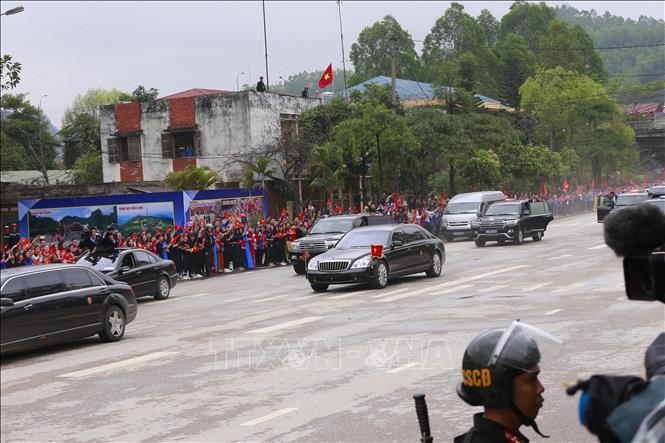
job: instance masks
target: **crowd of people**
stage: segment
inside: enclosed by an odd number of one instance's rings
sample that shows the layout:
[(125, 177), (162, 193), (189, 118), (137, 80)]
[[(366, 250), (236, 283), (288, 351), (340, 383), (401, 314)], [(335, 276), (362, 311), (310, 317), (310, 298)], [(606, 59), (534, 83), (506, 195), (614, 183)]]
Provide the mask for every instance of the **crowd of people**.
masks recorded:
[[(32, 240), (20, 237), (17, 225), (5, 226), (4, 246), (0, 260), (0, 269), (19, 266), (58, 263), (75, 263), (84, 253), (111, 251), (115, 248), (136, 248), (148, 250), (165, 259), (173, 260), (181, 279), (199, 278), (232, 271), (290, 264), (290, 246), (292, 242), (304, 236), (319, 218), (339, 214), (360, 212), (360, 206), (345, 209), (329, 200), (317, 211), (311, 202), (293, 218), (289, 218), (285, 209), (279, 218), (261, 219), (248, 219), (244, 212), (233, 215), (226, 213), (204, 218), (193, 216), (191, 222), (182, 226), (173, 226), (162, 229), (146, 229), (124, 237), (112, 227), (90, 227), (84, 230), (80, 240), (64, 240), (57, 235), (49, 242), (45, 236), (36, 236)], [(391, 215), (395, 223), (417, 223), (438, 237), (447, 201), (445, 193), (427, 198), (406, 197), (386, 193), (380, 201), (366, 204), (362, 212)], [(594, 199), (610, 191), (621, 192), (617, 187), (599, 193), (580, 189), (563, 193), (543, 196), (543, 200), (547, 201), (555, 217), (572, 215), (595, 209)], [(521, 194), (509, 196), (515, 199), (542, 198), (535, 194)]]

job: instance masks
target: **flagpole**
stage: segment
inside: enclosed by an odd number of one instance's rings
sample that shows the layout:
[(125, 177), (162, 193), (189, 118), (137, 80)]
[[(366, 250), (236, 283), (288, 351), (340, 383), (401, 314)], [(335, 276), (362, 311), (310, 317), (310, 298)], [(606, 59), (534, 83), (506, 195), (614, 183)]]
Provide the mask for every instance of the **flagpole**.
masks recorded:
[(263, 17), (264, 39), (265, 56), (266, 66), (266, 91), (269, 92), (269, 85), (268, 66), (268, 62), (267, 41), (266, 23), (265, 8), (265, 0), (262, 0), (263, 13)]
[(341, 0), (337, 0), (339, 17), (340, 27), (341, 45), (342, 55), (343, 71), (344, 85), (344, 90), (345, 98), (348, 98), (347, 84), (345, 64), (345, 55), (344, 48), (343, 33), (341, 13)]

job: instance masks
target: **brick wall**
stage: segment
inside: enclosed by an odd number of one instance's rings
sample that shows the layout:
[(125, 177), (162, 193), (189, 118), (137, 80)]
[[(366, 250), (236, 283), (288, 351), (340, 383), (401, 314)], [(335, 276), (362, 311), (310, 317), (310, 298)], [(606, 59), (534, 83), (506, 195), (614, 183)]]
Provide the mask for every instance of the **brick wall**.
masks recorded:
[(142, 162), (120, 162), (120, 170), (121, 182), (143, 182), (143, 167)]
[(116, 119), (116, 130), (120, 132), (135, 132), (141, 130), (140, 124), (141, 104), (139, 103), (121, 103), (116, 105), (115, 109)]
[(194, 97), (182, 97), (184, 98), (170, 99), (169, 98), (170, 121), (170, 128), (190, 128), (195, 126), (195, 104)]
[(189, 158), (175, 158), (173, 161), (173, 170), (174, 172), (181, 171), (185, 169), (190, 165), (197, 166), (196, 158), (191, 158), (187, 157)]

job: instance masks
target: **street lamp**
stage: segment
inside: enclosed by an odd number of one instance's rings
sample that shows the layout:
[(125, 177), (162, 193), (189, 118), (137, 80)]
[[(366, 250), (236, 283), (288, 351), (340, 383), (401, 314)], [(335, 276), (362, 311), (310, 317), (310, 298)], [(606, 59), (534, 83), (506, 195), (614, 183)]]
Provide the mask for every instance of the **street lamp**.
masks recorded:
[(239, 76), (245, 74), (245, 72), (241, 72), (237, 74), (236, 81), (237, 91), (240, 91), (239, 84)]
[(1, 14), (0, 15), (12, 15), (17, 14), (24, 11), (24, 7), (23, 6), (19, 6), (14, 8), (13, 8)]

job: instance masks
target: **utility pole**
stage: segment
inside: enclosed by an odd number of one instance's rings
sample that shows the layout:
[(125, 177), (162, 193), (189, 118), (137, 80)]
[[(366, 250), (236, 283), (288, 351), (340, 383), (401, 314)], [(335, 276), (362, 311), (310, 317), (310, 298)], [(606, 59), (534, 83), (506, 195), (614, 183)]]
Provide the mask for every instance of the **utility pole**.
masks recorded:
[(344, 90), (345, 98), (348, 98), (347, 83), (345, 64), (345, 53), (344, 48), (343, 33), (341, 13), (341, 1), (337, 0), (339, 17), (340, 27), (341, 45), (342, 55), (343, 73), (344, 83)]
[(391, 84), (391, 98), (393, 107), (393, 111), (396, 112), (397, 108), (396, 93), (396, 70), (397, 72), (396, 63), (396, 55), (397, 39), (394, 35), (390, 38), (391, 42), (391, 51), (392, 55), (391, 60), (391, 77), (392, 75)]
[(267, 40), (266, 24), (265, 7), (265, 0), (262, 0), (263, 12), (263, 16), (264, 38), (265, 57), (266, 65), (266, 92), (269, 92), (269, 86), (268, 65), (268, 61)]

